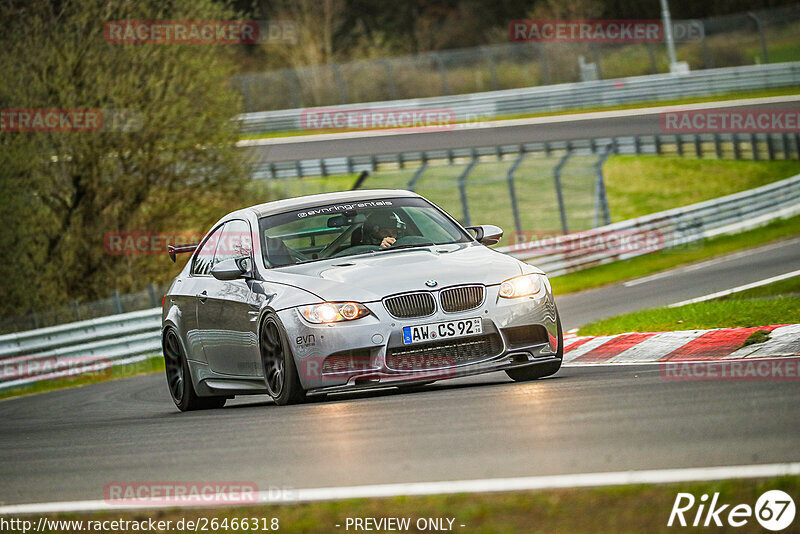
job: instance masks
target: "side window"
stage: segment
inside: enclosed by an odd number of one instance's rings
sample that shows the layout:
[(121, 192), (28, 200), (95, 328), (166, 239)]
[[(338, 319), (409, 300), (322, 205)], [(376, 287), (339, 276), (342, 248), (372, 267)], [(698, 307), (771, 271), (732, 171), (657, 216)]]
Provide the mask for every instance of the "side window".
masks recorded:
[(208, 238), (202, 245), (196, 253), (192, 264), (191, 274), (196, 275), (209, 275), (213, 263), (214, 255), (223, 226), (219, 226)]
[(250, 258), (252, 255), (252, 238), (249, 224), (243, 220), (232, 220), (227, 223), (218, 241), (213, 263), (214, 266), (221, 261), (229, 259)]

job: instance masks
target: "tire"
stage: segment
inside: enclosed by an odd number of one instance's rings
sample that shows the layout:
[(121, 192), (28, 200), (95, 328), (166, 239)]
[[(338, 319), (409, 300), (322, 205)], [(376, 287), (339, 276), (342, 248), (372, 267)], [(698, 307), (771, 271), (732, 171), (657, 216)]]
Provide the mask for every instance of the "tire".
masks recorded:
[(535, 364), (514, 369), (509, 369), (505, 371), (508, 376), (515, 381), (522, 382), (534, 380), (552, 375), (559, 371), (562, 363), (564, 346), (563, 339), (563, 334), (560, 316), (557, 316), (557, 337), (558, 347), (556, 355), (558, 360), (540, 364)]
[(263, 320), (259, 335), (259, 345), (264, 373), (265, 384), (269, 394), (277, 405), (285, 405), (299, 403), (305, 401), (305, 392), (300, 384), (298, 372), (287, 340), (287, 336), (281, 323), (274, 314), (270, 314)]
[(188, 363), (177, 334), (172, 327), (165, 330), (162, 342), (165, 364), (165, 374), (170, 395), (177, 408), (183, 412), (196, 410), (222, 408), (226, 404), (227, 397), (198, 397), (194, 389), (189, 370)]

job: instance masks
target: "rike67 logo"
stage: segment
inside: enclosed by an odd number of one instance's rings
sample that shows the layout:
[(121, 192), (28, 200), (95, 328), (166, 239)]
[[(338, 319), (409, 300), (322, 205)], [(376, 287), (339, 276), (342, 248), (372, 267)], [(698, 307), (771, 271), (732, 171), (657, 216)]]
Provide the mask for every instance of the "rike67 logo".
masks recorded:
[(709, 494), (703, 494), (698, 500), (692, 493), (678, 493), (673, 505), (668, 521), (667, 526), (718, 527), (729, 526), (737, 528), (747, 525), (754, 518), (761, 527), (770, 531), (781, 531), (790, 526), (794, 520), (796, 513), (795, 504), (791, 496), (780, 490), (769, 490), (760, 496), (753, 507), (747, 504), (722, 504), (719, 499), (720, 493), (714, 493), (709, 503)]

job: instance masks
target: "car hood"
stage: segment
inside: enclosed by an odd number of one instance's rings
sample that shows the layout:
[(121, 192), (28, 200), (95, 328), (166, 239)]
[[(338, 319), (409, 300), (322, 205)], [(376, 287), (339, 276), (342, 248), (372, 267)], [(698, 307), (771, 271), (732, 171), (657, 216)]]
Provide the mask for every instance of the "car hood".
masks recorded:
[(465, 243), (417, 248), (344, 257), (279, 268), (269, 271), (268, 279), (300, 287), (328, 301), (341, 301), (352, 300), (366, 302), (379, 300), (388, 295), (404, 292), (429, 289), (425, 281), (436, 281), (436, 289), (461, 284), (478, 283), (487, 285), (498, 284), (508, 278), (527, 272), (541, 272), (511, 257), (475, 243)]

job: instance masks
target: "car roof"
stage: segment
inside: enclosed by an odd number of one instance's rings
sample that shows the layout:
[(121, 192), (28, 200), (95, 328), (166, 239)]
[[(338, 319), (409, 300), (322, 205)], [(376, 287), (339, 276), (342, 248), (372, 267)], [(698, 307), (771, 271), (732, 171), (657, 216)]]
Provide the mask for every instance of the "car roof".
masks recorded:
[(373, 189), (369, 190), (346, 191), (317, 194), (279, 200), (252, 206), (231, 214), (229, 216), (248, 210), (253, 212), (260, 217), (301, 209), (311, 208), (328, 204), (344, 202), (354, 202), (386, 198), (421, 197), (412, 191), (392, 189)]

